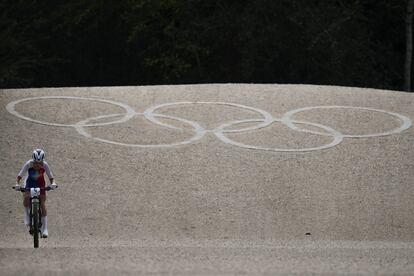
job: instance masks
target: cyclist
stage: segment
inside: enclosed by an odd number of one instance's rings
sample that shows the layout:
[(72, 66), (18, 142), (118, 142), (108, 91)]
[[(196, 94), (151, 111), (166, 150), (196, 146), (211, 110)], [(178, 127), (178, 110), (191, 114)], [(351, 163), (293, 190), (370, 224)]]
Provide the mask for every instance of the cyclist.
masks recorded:
[[(28, 174), (25, 183), (24, 188), (44, 188), (45, 184), (44, 173), (46, 172), (47, 175), (51, 184), (50, 186), (53, 190), (57, 187), (52, 172), (49, 167), (48, 163), (44, 160), (45, 156), (45, 152), (41, 149), (35, 149), (32, 154), (32, 159), (26, 162), (17, 176), (17, 180), (15, 188), (16, 191), (20, 191), (20, 182), (23, 177), (26, 173)], [(41, 223), (42, 225), (41, 229), (41, 233), (43, 238), (48, 238), (47, 219), (47, 211), (45, 203), (46, 201), (46, 194), (45, 190), (41, 190), (40, 201), (42, 213)], [(23, 203), (25, 210), (24, 221), (25, 225), (30, 226), (30, 192), (25, 192), (23, 198)]]

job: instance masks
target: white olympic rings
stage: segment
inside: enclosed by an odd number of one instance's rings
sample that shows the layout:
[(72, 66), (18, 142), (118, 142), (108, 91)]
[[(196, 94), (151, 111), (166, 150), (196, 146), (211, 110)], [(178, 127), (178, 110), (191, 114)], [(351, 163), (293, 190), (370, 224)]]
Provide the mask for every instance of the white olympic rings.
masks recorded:
[[(150, 107), (142, 113), (136, 112), (133, 108), (126, 104), (106, 99), (63, 96), (42, 96), (22, 99), (10, 102), (6, 107), (8, 112), (24, 120), (39, 124), (60, 127), (72, 127), (76, 129), (79, 134), (96, 141), (117, 145), (142, 148), (168, 148), (178, 146), (191, 144), (203, 138), (206, 133), (211, 132), (224, 143), (243, 148), (257, 150), (281, 152), (302, 152), (320, 150), (330, 148), (335, 146), (342, 142), (344, 138), (368, 138), (396, 134), (410, 128), (412, 124), (409, 118), (400, 114), (372, 108), (345, 106), (317, 106), (300, 108), (286, 112), (281, 119), (275, 118), (267, 112), (260, 109), (234, 103), (220, 102), (178, 102), (166, 103)], [(176, 130), (182, 130), (181, 128), (161, 122), (158, 118), (174, 120), (191, 126), (195, 132), (194, 136), (184, 141), (167, 144), (132, 144), (113, 141), (92, 136), (85, 128), (89, 127), (106, 126), (126, 122), (136, 116), (143, 116), (149, 121), (160, 126)], [(302, 112), (315, 109), (334, 109), (357, 109), (384, 113), (392, 116), (396, 118), (401, 122), (400, 126), (392, 130), (379, 133), (359, 135), (343, 134), (332, 128), (318, 123), (296, 120), (292, 119), (293, 115)], [(47, 99), (68, 99), (93, 101), (115, 105), (124, 109), (126, 113), (120, 114), (113, 114), (97, 116), (83, 120), (75, 124), (64, 124), (47, 122), (33, 119), (23, 115), (16, 110), (16, 105), (23, 102), (34, 100), (45, 100)], [(318, 135), (331, 137), (332, 141), (328, 144), (317, 147), (301, 148), (297, 149), (275, 148), (265, 147), (250, 145), (235, 141), (226, 136), (226, 133), (239, 133), (252, 131), (267, 127), (276, 122), (282, 123), (293, 130)], [(155, 111), (161, 108), (167, 108), (172, 106), (189, 105), (194, 105), (200, 104), (230, 106), (254, 112), (259, 114), (261, 118), (238, 120), (224, 123), (213, 129), (205, 129), (198, 123), (179, 117), (157, 113)], [(257, 123), (256, 125), (248, 127), (236, 129), (228, 129), (229, 127), (247, 123)], [(301, 128), (296, 125), (307, 125), (324, 130), (322, 132)], [(110, 122), (96, 123), (97, 120), (113, 118), (121, 116), (121, 118)]]

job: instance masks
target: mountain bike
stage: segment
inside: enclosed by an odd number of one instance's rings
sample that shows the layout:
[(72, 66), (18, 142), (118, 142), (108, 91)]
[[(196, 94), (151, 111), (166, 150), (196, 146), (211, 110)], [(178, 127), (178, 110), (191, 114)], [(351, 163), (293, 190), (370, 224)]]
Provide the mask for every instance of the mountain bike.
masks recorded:
[[(40, 206), (40, 194), (42, 190), (49, 191), (53, 189), (49, 186), (48, 186), (44, 188), (25, 188), (21, 187), (20, 190), (22, 192), (30, 192), (30, 210), (29, 233), (33, 236), (33, 240), (34, 248), (38, 248), (39, 246), (39, 234), (41, 231), (42, 221), (41, 223), (42, 212)], [(15, 187), (12, 188), (15, 189)]]

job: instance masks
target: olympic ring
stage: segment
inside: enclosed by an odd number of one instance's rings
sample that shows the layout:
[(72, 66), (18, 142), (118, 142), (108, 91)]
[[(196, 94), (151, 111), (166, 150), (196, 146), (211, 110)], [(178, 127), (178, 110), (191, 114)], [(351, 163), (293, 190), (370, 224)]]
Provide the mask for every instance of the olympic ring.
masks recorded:
[[(76, 130), (82, 135), (88, 138), (91, 138), (98, 141), (102, 142), (116, 145), (136, 147), (145, 148), (164, 148), (190, 144), (196, 141), (201, 139), (204, 135), (205, 131), (198, 123), (190, 121), (185, 119), (172, 116), (165, 115), (159, 114), (154, 114), (154, 116), (171, 119), (183, 122), (192, 126), (196, 130), (196, 134), (191, 138), (182, 142), (175, 143), (169, 144), (130, 144), (118, 142), (113, 141), (95, 137), (93, 137), (85, 131), (84, 126), (87, 126), (86, 123), (93, 120), (97, 120), (112, 117), (118, 116), (121, 114), (112, 114), (110, 115), (105, 115), (87, 119), (79, 122), (76, 126)], [(135, 113), (135, 115), (143, 115), (143, 113)]]
[[(173, 103), (169, 103), (163, 104), (148, 108), (144, 113), (145, 117), (152, 122), (156, 124), (170, 128), (175, 128), (175, 127), (161, 122), (155, 119), (153, 115), (152, 115), (154, 111), (160, 108), (173, 106), (177, 105), (200, 104), (205, 104), (220, 105), (231, 106), (249, 110), (259, 113), (263, 116), (263, 122), (255, 127), (246, 128), (242, 129), (228, 130), (225, 132), (241, 132), (246, 131), (253, 130), (265, 127), (271, 124), (272, 120), (272, 115), (265, 111), (256, 108), (250, 107), (244, 105), (232, 103), (218, 102), (175, 102)], [(214, 132), (214, 130), (205, 130), (207, 131)]]
[[(222, 129), (228, 127), (232, 125), (237, 124), (257, 121), (255, 120), (241, 120), (221, 125), (218, 131), (215, 132), (215, 134), (219, 139), (225, 143), (231, 144), (239, 147), (249, 149), (270, 151), (281, 152), (300, 152), (320, 150), (329, 148), (337, 145), (342, 142), (342, 138), (339, 132), (329, 127), (320, 124), (294, 120), (293, 122), (299, 124), (305, 124), (321, 128), (332, 134), (333, 140), (332, 142), (326, 145), (318, 147), (297, 149), (272, 148), (262, 147), (244, 144), (233, 140), (224, 135)], [(283, 122), (283, 120), (274, 118), (271, 122)]]
[(411, 126), (411, 120), (404, 116), (399, 114), (377, 109), (361, 107), (337, 106), (317, 106), (313, 107), (307, 107), (293, 110), (286, 113), (285, 114), (282, 119), (285, 124), (293, 130), (311, 133), (319, 135), (326, 135), (326, 133), (322, 133), (305, 129), (301, 129), (296, 126), (291, 118), (293, 115), (297, 113), (314, 109), (331, 109), (335, 108), (352, 109), (356, 109), (365, 110), (383, 113), (391, 115), (398, 118), (402, 122), (401, 126), (392, 130), (386, 132), (370, 134), (362, 135), (350, 135), (342, 134), (341, 133), (342, 137), (351, 138), (364, 138), (379, 137), (399, 133), (407, 129)]
[[(317, 106), (300, 108), (286, 112), (281, 119), (275, 118), (266, 111), (256, 108), (234, 103), (220, 102), (178, 102), (166, 103), (150, 107), (142, 113), (136, 112), (133, 108), (126, 104), (104, 99), (63, 96), (45, 96), (41, 97), (26, 98), (10, 102), (6, 107), (7, 111), (21, 119), (44, 125), (62, 127), (72, 127), (76, 129), (78, 133), (87, 138), (106, 143), (123, 146), (146, 148), (167, 148), (191, 144), (203, 138), (207, 132), (211, 132), (224, 143), (243, 148), (248, 149), (279, 152), (305, 152), (325, 149), (333, 147), (341, 143), (344, 138), (369, 138), (395, 134), (400, 133), (410, 128), (412, 124), (409, 118), (400, 114), (372, 108), (345, 106)], [(184, 141), (167, 144), (128, 144), (95, 137), (86, 131), (86, 127), (106, 126), (126, 122), (136, 116), (143, 116), (149, 121), (157, 125), (176, 130), (183, 130), (181, 128), (161, 122), (158, 118), (163, 118), (178, 121), (191, 126), (195, 130), (195, 135)], [(300, 112), (316, 109), (334, 109), (332, 108), (357, 109), (385, 113), (398, 119), (402, 123), (399, 127), (385, 132), (361, 135), (344, 134), (328, 126), (317, 123), (295, 120), (291, 117)], [(16, 111), (15, 106), (22, 102), (39, 99), (65, 99), (86, 100), (107, 103), (123, 108), (126, 112), (122, 114), (113, 114), (97, 116), (83, 120), (75, 124), (66, 124), (52, 123), (33, 119), (23, 115)], [(328, 144), (316, 147), (293, 149), (264, 147), (244, 144), (233, 140), (226, 136), (226, 133), (236, 133), (247, 132), (267, 127), (276, 122), (279, 122), (296, 131), (331, 137), (332, 141)], [(239, 120), (224, 123), (213, 129), (205, 129), (198, 123), (186, 119), (154, 112), (160, 108), (181, 105), (189, 105), (191, 104), (206, 104), (230, 106), (252, 111), (260, 114), (262, 118)], [(254, 126), (236, 129), (228, 129), (226, 128), (245, 123), (258, 123)], [(324, 130), (324, 132), (315, 131), (298, 127), (297, 125), (309, 125)], [(122, 118), (114, 121), (99, 123), (95, 123), (99, 120), (112, 118), (122, 116)]]
[(98, 124), (90, 124), (84, 126), (103, 126), (108, 125), (125, 122), (132, 118), (136, 112), (132, 108), (125, 104), (109, 100), (94, 98), (70, 97), (72, 96), (44, 96), (40, 97), (27, 98), (14, 101), (9, 103), (6, 107), (7, 111), (12, 114), (22, 119), (35, 123), (46, 125), (62, 127), (77, 127), (77, 124), (67, 124), (51, 123), (32, 119), (25, 116), (21, 114), (15, 110), (15, 106), (19, 103), (31, 100), (42, 99), (68, 99), (85, 100), (102, 102), (112, 104), (123, 108), (127, 112), (124, 118), (116, 121)]

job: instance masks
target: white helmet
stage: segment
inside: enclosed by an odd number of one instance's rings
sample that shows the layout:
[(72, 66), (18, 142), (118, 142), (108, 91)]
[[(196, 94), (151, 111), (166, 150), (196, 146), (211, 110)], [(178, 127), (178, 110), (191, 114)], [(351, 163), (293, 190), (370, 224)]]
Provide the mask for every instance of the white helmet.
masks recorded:
[(43, 161), (45, 156), (45, 152), (41, 149), (35, 149), (32, 154), (32, 158), (34, 160), (32, 161), (41, 162)]

